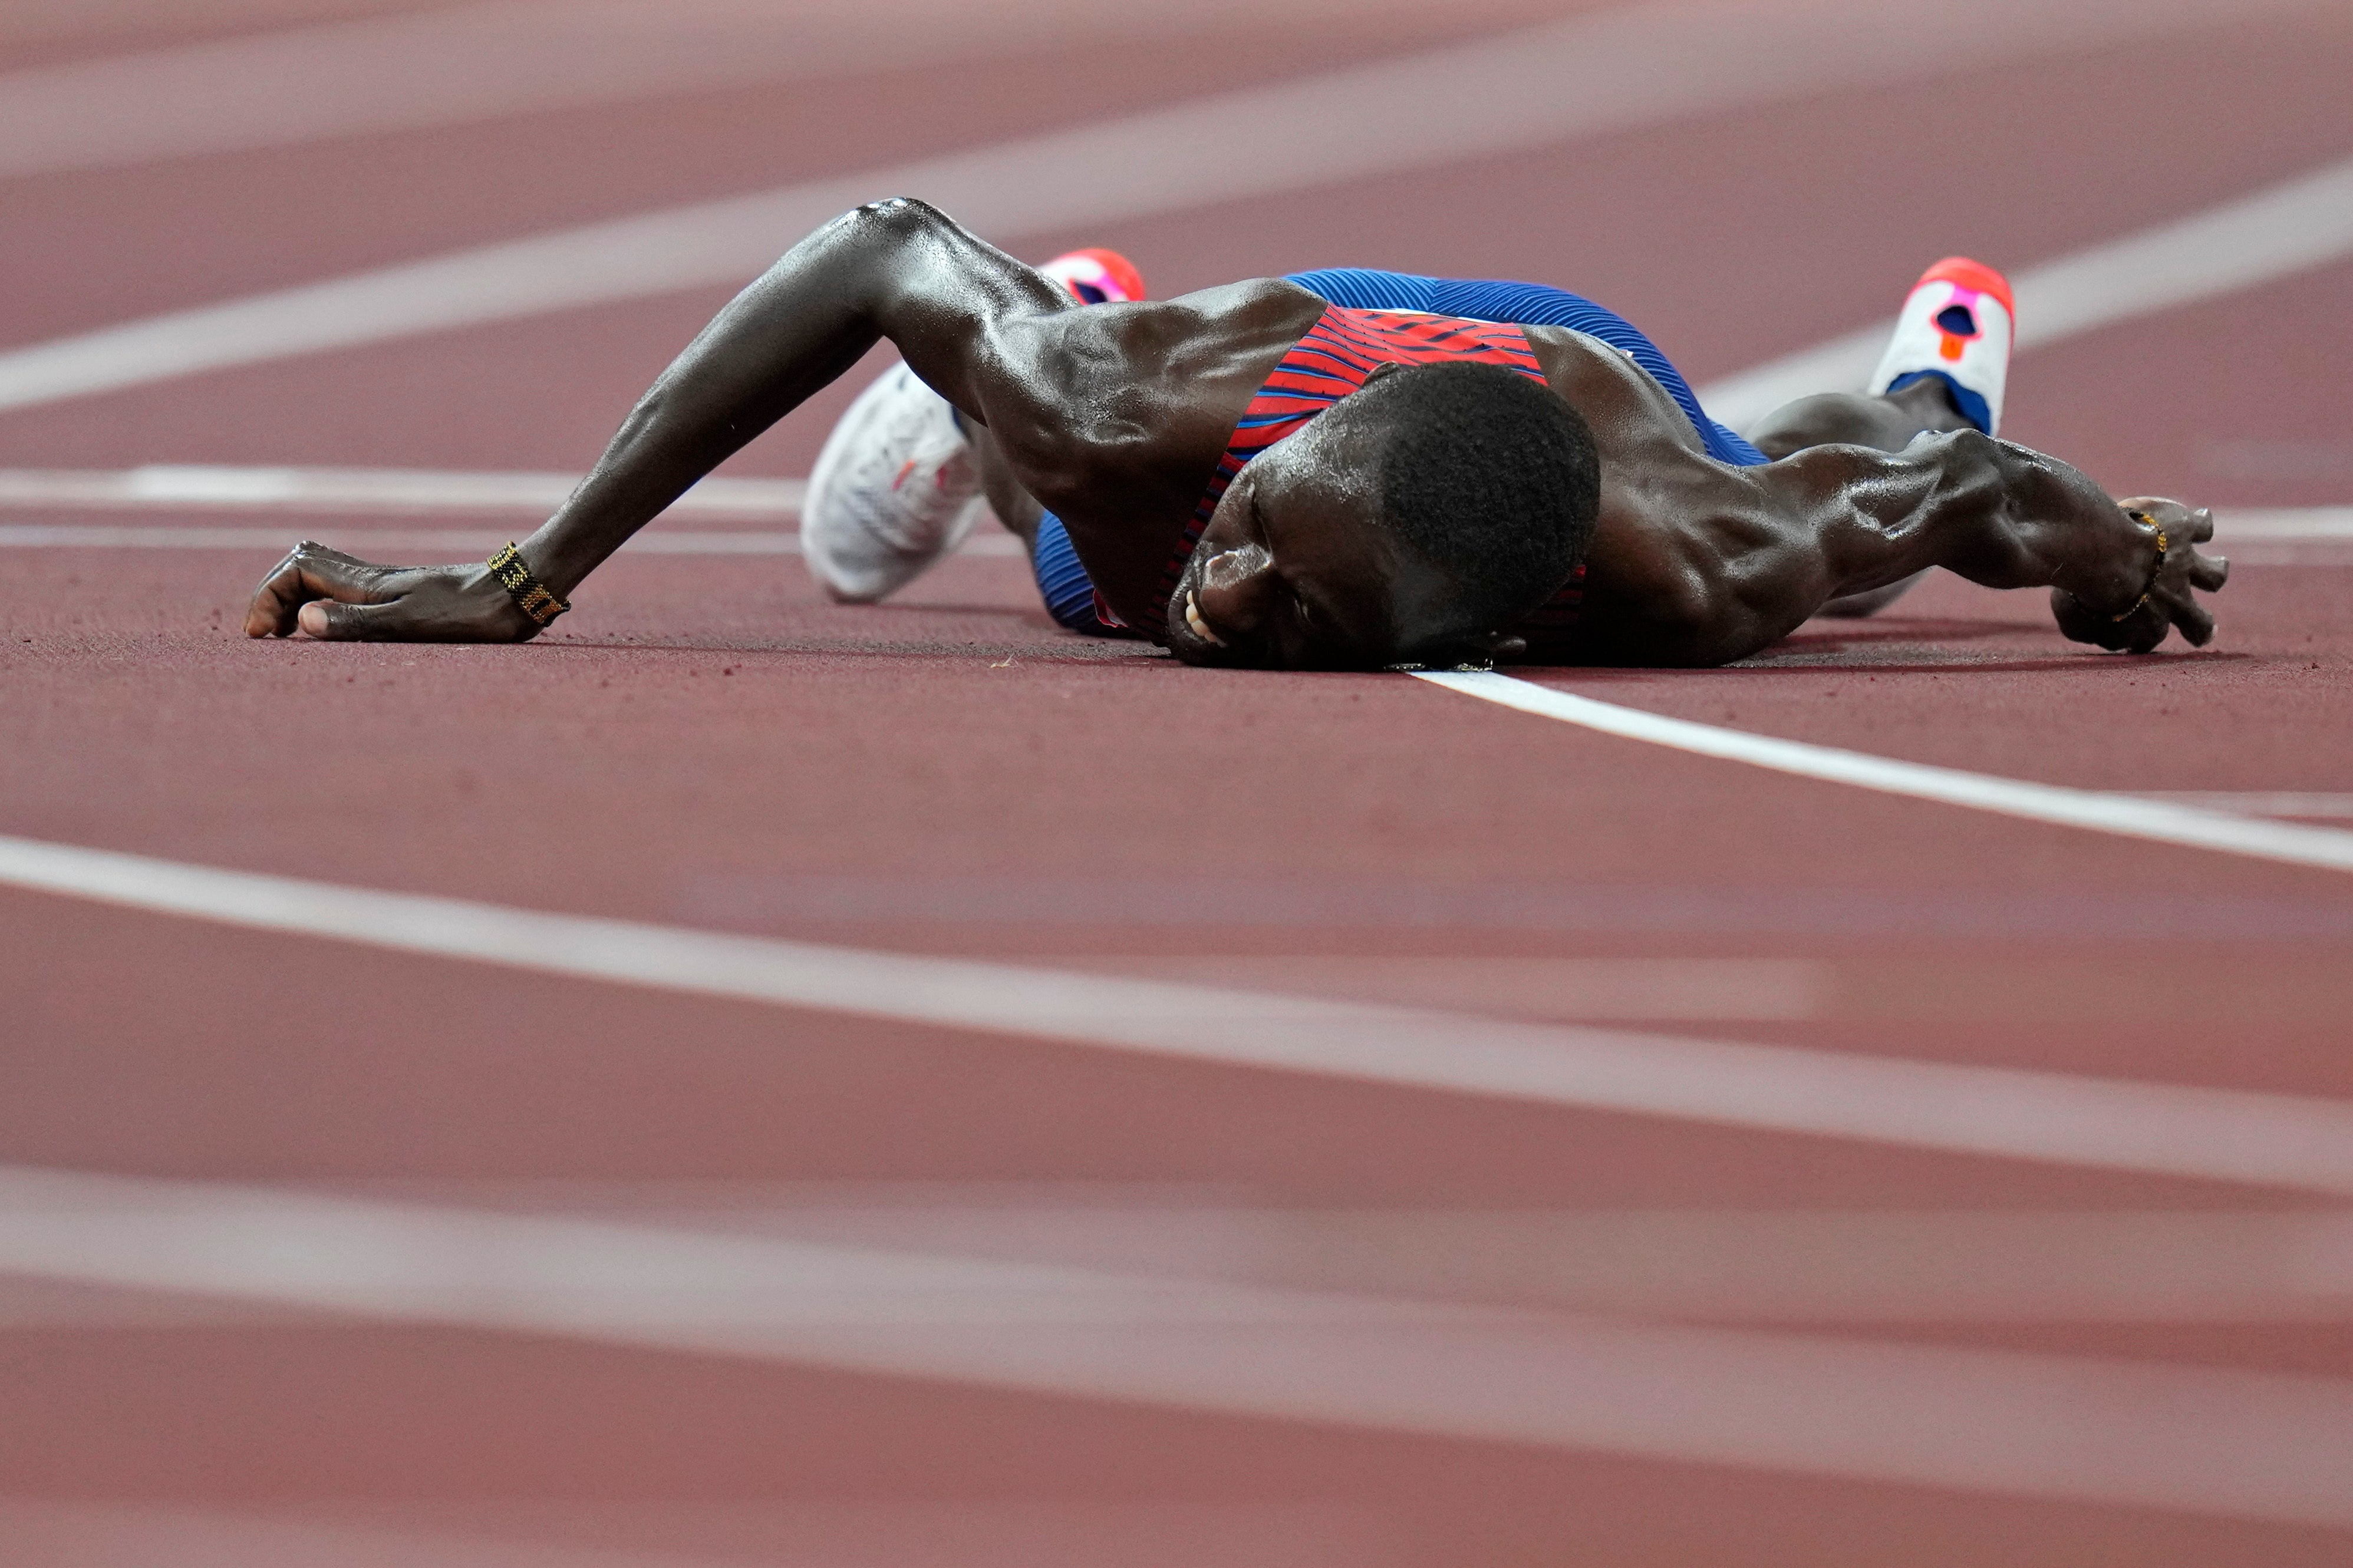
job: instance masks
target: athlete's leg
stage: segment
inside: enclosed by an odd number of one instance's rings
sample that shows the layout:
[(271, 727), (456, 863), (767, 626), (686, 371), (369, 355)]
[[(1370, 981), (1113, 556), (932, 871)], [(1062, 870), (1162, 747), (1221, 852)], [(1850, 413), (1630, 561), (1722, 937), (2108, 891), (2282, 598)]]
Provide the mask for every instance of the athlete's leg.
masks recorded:
[(992, 434), (985, 427), (966, 426), (965, 432), (977, 473), (979, 483), (990, 510), (1008, 531), (1016, 534), (1034, 554), (1037, 532), (1045, 510), (1012, 475)]
[[(902, 363), (887, 370), (860, 395), (830, 434), (813, 469), (801, 512), (804, 563), (832, 598), (852, 602), (875, 602), (911, 581), (960, 545), (984, 511), (984, 492), (1007, 525), (1028, 542), (1037, 527), (1038, 508), (1011, 479), (993, 447), (972, 439), (982, 434)], [(1114, 252), (1090, 249), (1064, 254), (1039, 268), (1085, 304), (1143, 299), (1144, 286), (1132, 265)]]
[(1127, 636), (1122, 628), (1106, 626), (1098, 616), (1093, 584), (1061, 521), (1044, 509), (1012, 476), (991, 433), (983, 427), (966, 427), (981, 488), (990, 508), (1005, 527), (1024, 541), (1045, 608), (1059, 625), (1086, 636)]
[[(1749, 433), (1754, 444), (1775, 460), (1812, 446), (1837, 443), (1898, 452), (1921, 435), (1972, 428), (1996, 435), (2004, 397), (2014, 315), (2010, 284), (1999, 272), (1966, 258), (1948, 258), (1928, 269), (1907, 298), (1890, 343), (1864, 395), (1830, 394), (1801, 399), (1773, 413)], [(1925, 573), (1883, 587), (1830, 602), (1820, 614), (1848, 617), (1872, 615), (1905, 593)]]
[(1777, 460), (1810, 447), (1827, 444), (1859, 445), (1891, 452), (1901, 450), (1920, 435), (1975, 428), (1974, 423), (1959, 413), (1943, 382), (1925, 378), (1891, 393), (1877, 395), (1835, 393), (1805, 397), (1775, 411), (1749, 431), (1748, 439), (1770, 458)]

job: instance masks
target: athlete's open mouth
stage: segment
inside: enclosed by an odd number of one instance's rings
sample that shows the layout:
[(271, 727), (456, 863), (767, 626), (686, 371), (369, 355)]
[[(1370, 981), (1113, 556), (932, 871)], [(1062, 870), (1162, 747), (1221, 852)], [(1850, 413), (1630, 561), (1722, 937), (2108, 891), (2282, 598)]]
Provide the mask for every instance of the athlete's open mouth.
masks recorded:
[(1228, 646), (1208, 626), (1199, 613), (1197, 592), (1188, 589), (1186, 595), (1185, 620), (1188, 628), (1196, 637), (1215, 647), (1223, 647)]

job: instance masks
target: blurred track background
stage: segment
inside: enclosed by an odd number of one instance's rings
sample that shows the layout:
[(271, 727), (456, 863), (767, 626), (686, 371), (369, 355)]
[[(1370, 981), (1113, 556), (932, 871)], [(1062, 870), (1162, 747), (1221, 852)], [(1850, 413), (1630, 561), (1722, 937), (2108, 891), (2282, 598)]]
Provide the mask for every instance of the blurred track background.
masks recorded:
[[(0, 1563), (10, 1568), (600, 1568), (1615, 1564), (2331, 1564), (2353, 1550), (2353, 12), (2289, 0), (1673, 0), (1630, 4), (755, 0), (14, 0), (0, 32)], [(2239, 847), (2200, 848), (1820, 782), (1509, 711), (1403, 676), (1211, 673), (1055, 631), (1001, 531), (880, 608), (828, 605), (790, 554), (796, 481), (875, 359), (744, 453), (577, 594), (578, 612), (525, 649), (248, 644), (236, 629), (250, 585), (300, 536), (381, 557), (465, 558), (530, 530), (669, 358), (741, 281), (832, 211), (898, 192), (930, 197), (1021, 256), (1116, 246), (1162, 294), (1323, 264), (1530, 279), (1588, 292), (1641, 322), (1728, 417), (1842, 374), (1926, 263), (1964, 250), (2020, 278), (2022, 340), (2005, 434), (2078, 462), (2111, 489), (2214, 504), (2235, 569), (2211, 649), (2119, 660), (2063, 643), (2040, 602), (1939, 577), (1874, 622), (1825, 624), (1725, 671), (1526, 671), (1544, 687), (1709, 726), (2217, 814)]]

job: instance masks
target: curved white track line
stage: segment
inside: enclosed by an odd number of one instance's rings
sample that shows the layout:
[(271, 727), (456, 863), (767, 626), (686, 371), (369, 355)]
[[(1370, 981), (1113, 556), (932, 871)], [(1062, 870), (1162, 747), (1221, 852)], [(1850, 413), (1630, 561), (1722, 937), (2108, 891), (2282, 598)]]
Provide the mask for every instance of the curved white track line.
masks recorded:
[(588, 305), (745, 281), (818, 224), (861, 202), (902, 193), (929, 198), (983, 233), (1003, 237), (1199, 207), (1867, 85), (1931, 78), (2015, 58), (2237, 19), (2315, 11), (2310, 0), (1985, 0), (1961, 9), (1935, 0), (1668, 0), (891, 168), (563, 231), (144, 320), (0, 354), (0, 409), (23, 407), (218, 369)]
[[(2021, 272), (2012, 280), (2018, 305), (2018, 349), (2021, 353), (2097, 328), (2192, 301), (2217, 297), (2340, 259), (2353, 252), (2353, 158), (2234, 201)], [(1888, 341), (1892, 319), (1697, 390), (1711, 417), (1743, 429), (1795, 398), (1826, 391), (1861, 391)]]
[[(0, 548), (177, 550), (284, 552), (294, 537), (289, 529), (166, 526), (0, 525)], [(798, 534), (765, 530), (697, 531), (657, 527), (638, 532), (619, 548), (630, 555), (800, 555), (803, 551)], [(512, 531), (488, 531), (370, 528), (336, 531), (343, 545), (380, 556), (386, 552), (411, 552), (428, 560), (459, 560), (495, 550), (512, 540)], [(1026, 553), (1021, 541), (1008, 532), (976, 532), (957, 547), (957, 554), (1018, 558)]]
[(1691, 1327), (1653, 1326), (799, 1241), (428, 1207), (280, 1190), (0, 1168), (0, 1269), (103, 1286), (192, 1293), (460, 1328), (522, 1332), (1234, 1415), (1836, 1477), (2323, 1525), (2353, 1527), (2353, 1383), (2339, 1379)]
[(2353, 1103), (1567, 1026), (714, 933), (241, 872), (36, 840), (0, 837), (0, 884), (251, 928), (586, 979), (882, 1018), (933, 1027), (1013, 1034), (1092, 1047), (1734, 1126), (2083, 1166), (2353, 1194)]
[[(406, 468), (152, 464), (122, 470), (0, 469), (0, 507), (39, 506), (95, 510), (196, 509), (392, 511), (515, 510), (544, 516), (564, 502), (581, 481), (579, 474), (518, 471), (452, 471)], [(667, 515), (718, 514), (772, 519), (797, 515), (807, 488), (801, 479), (748, 479), (714, 476), (703, 479), (670, 505)]]
[(2036, 821), (2329, 870), (2353, 871), (2353, 831), (2256, 819), (2143, 796), (2031, 783), (1725, 729), (1599, 701), (1493, 672), (1420, 672), (1419, 679), (1488, 701), (1594, 731), (1788, 773)]
[[(1874, 1324), (2353, 1325), (2353, 1209), (2111, 1210), (1284, 1208), (1261, 1205), (1222, 1189), (1126, 1183), (632, 1181), (393, 1177), (330, 1186), (351, 1198), (902, 1252), (930, 1253), (1387, 1300), (1820, 1331)], [(0, 1331), (75, 1325), (171, 1326), (284, 1321), (284, 1311), (177, 1297), (92, 1296), (0, 1270)], [(750, 1287), (733, 1299), (756, 1310), (767, 1292)]]
[[(1247, 22), (1253, 0), (1187, 0), (1184, 6), (1105, 6), (1081, 0), (493, 0), (416, 12), (319, 24), (0, 75), (0, 179), (234, 152), (649, 99), (667, 95), (1011, 54), (1083, 37), (1100, 43)], [(1384, 21), (1413, 0), (1286, 0), (1286, 23)]]

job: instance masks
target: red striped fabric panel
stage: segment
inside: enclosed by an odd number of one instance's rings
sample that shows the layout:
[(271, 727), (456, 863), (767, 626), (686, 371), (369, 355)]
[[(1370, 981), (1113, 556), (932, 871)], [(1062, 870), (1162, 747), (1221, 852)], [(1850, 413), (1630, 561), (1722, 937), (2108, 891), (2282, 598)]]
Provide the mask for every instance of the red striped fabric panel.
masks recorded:
[(1543, 374), (1523, 331), (1515, 326), (1432, 315), (1352, 310), (1335, 306), (1289, 351), (1247, 408), (1163, 577), (1161, 595), (1152, 613), (1151, 630), (1163, 629), (1166, 598), (1173, 591), (1220, 499), (1245, 464), (1259, 453), (1293, 434), (1361, 385), (1384, 363), (1425, 364), (1454, 362), (1499, 363), (1543, 383)]

